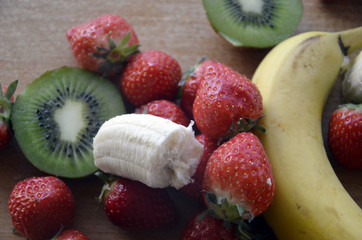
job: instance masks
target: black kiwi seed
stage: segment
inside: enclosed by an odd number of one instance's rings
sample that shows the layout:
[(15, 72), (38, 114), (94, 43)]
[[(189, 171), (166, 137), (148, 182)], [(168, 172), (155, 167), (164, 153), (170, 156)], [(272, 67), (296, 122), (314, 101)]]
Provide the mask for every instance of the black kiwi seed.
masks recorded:
[(241, 47), (241, 46), (261, 48), (270, 47), (275, 45), (288, 37), (294, 32), (302, 17), (303, 7), (301, 0), (254, 0), (250, 1), (242, 0), (203, 0), (203, 4), (208, 18), (214, 30), (234, 46)]
[(58, 176), (73, 178), (88, 176), (97, 170), (94, 164), (92, 143), (95, 136), (103, 122), (115, 116), (125, 113), (125, 108), (119, 91), (107, 80), (95, 74), (79, 68), (64, 67), (47, 72), (31, 83), (17, 96), (12, 115), (12, 122), (15, 136), (24, 154), (31, 163), (44, 172)]

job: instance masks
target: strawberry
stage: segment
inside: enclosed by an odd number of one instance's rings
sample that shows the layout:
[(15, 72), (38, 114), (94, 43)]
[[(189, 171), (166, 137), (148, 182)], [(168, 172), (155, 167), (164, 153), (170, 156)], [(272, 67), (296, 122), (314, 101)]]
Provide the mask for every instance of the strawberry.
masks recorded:
[(114, 74), (121, 71), (122, 67), (125, 63), (127, 58), (138, 51), (139, 41), (137, 36), (132, 26), (123, 18), (116, 15), (108, 14), (89, 20), (89, 21), (71, 28), (66, 32), (66, 36), (70, 44), (74, 56), (81, 67), (90, 71), (99, 72), (106, 76)]
[(168, 100), (154, 100), (136, 109), (135, 112), (138, 113), (149, 114), (165, 118), (182, 125), (186, 127), (190, 124), (190, 120), (179, 106), (175, 104), (175, 103)]
[(205, 203), (218, 217), (226, 221), (237, 222), (242, 222), (243, 218), (251, 220), (266, 210), (271, 203), (274, 197), (275, 187), (270, 163), (262, 145), (259, 139), (252, 132), (242, 132), (223, 144), (213, 152), (206, 166), (203, 184), (203, 188), (206, 192), (205, 197)]
[(180, 88), (179, 94), (181, 99), (180, 104), (181, 107), (189, 118), (193, 120), (193, 103), (200, 83), (205, 76), (204, 71), (209, 64), (215, 64), (215, 62), (211, 60), (208, 60), (203, 57), (193, 66), (188, 69), (183, 73), (182, 78), (179, 84)]
[(157, 50), (148, 50), (132, 56), (125, 67), (120, 79), (121, 83), (121, 89), (124, 95), (131, 105), (137, 108), (138, 107), (154, 100), (164, 99), (167, 100), (173, 100), (177, 96), (178, 84), (181, 78), (181, 68), (177, 60), (164, 52)]
[(337, 161), (347, 168), (351, 170), (362, 170), (362, 104), (357, 105), (351, 104), (347, 104), (341, 106), (334, 111), (329, 121), (328, 136), (328, 145), (331, 152)]
[(196, 138), (204, 147), (202, 156), (198, 165), (195, 173), (193, 177), (193, 182), (179, 189), (192, 198), (200, 202), (201, 203), (203, 203), (202, 184), (202, 183), (207, 162), (212, 153), (218, 148), (218, 140), (209, 137), (203, 134), (200, 134), (196, 136)]
[(73, 229), (66, 229), (68, 230), (64, 230), (57, 235), (56, 237), (52, 238), (52, 240), (90, 240), (85, 234), (77, 230)]
[(31, 240), (47, 240), (54, 236), (61, 228), (69, 225), (73, 219), (75, 207), (73, 197), (70, 190), (64, 182), (58, 178), (53, 176), (46, 176), (42, 177), (35, 177), (24, 179), (16, 184), (12, 191), (8, 202), (8, 206), (14, 227), (19, 232), (27, 238)]
[(14, 101), (14, 97), (13, 95), (16, 89), (18, 81), (15, 81), (10, 84), (8, 88), (4, 86), (1, 86), (1, 80), (0, 82), (0, 89), (1, 87), (0, 94), (0, 149), (7, 145), (11, 140), (12, 137), (11, 132), (10, 119), (11, 115), (11, 111), (12, 105)]
[(10, 131), (10, 130), (7, 124), (1, 119), (0, 120), (0, 149), (4, 147), (10, 142), (12, 137)]
[(199, 86), (193, 105), (193, 112), (195, 123), (201, 132), (213, 138), (221, 138), (231, 134), (235, 135), (235, 132), (241, 131), (240, 128), (244, 131), (249, 130), (262, 115), (262, 97), (256, 85), (247, 78), (228, 67), (220, 63), (214, 63), (207, 66), (205, 70), (207, 73)]
[[(131, 180), (124, 178), (117, 178), (115, 179), (111, 177), (110, 180), (105, 180), (106, 182), (103, 189), (105, 191), (101, 195), (104, 199), (104, 208), (107, 215), (111, 222), (117, 226), (129, 230), (151, 230), (168, 228), (174, 225), (177, 219), (177, 213), (174, 204), (165, 189), (152, 188), (140, 182)], [(97, 172), (98, 176), (104, 179), (103, 173)]]
[(210, 215), (202, 216), (206, 212), (204, 211), (198, 213), (189, 220), (186, 225), (181, 236), (181, 240), (198, 240), (202, 239), (213, 240), (236, 240), (240, 239), (236, 234), (235, 226), (229, 227), (224, 226), (223, 221), (215, 218)]

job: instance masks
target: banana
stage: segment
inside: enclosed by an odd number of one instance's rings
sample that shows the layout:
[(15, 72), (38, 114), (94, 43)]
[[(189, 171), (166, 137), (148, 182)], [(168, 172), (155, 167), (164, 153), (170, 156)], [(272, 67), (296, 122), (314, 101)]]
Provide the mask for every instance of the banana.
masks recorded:
[(192, 127), (192, 123), (186, 128), (167, 119), (147, 114), (125, 114), (110, 119), (101, 126), (93, 141), (93, 150), (95, 165), (101, 170), (107, 173), (130, 179), (139, 181), (151, 187), (160, 188), (171, 186), (178, 189), (192, 181), (192, 177), (195, 172), (203, 151), (203, 145), (196, 140)]
[(336, 175), (330, 163), (324, 148), (321, 125), (322, 113), (326, 99), (338, 76), (345, 55), (362, 48), (362, 27), (353, 29), (335, 33), (319, 32), (308, 32), (293, 36), (278, 45), (268, 53), (257, 68), (252, 79), (259, 89), (263, 97), (263, 108), (265, 116), (260, 123), (266, 127), (267, 133), (259, 135), (271, 163), (276, 185), (276, 192), (274, 201), (264, 215), (267, 222), (273, 229), (278, 239), (308, 240), (317, 239), (339, 239), (358, 240), (362, 239), (362, 210), (346, 191)]
[(359, 53), (354, 59), (344, 75), (344, 78), (342, 82), (342, 93), (344, 98), (346, 102), (352, 102), (357, 104), (362, 103), (362, 51), (359, 52)]

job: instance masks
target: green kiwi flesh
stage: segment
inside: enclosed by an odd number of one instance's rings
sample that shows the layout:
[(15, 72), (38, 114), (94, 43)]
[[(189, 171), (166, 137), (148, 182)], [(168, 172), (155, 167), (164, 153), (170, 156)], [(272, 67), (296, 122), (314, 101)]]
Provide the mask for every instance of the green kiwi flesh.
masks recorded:
[(12, 113), (12, 124), (15, 137), (26, 158), (36, 167), (42, 171), (53, 175), (70, 178), (84, 177), (93, 173), (98, 169), (94, 166), (93, 151), (93, 139), (103, 122), (115, 116), (125, 113), (125, 107), (120, 93), (110, 81), (95, 74), (79, 68), (62, 67), (45, 73), (31, 83), (17, 96)]
[(301, 0), (203, 0), (203, 4), (208, 18), (214, 30), (234, 46), (239, 47), (245, 47), (264, 48), (271, 47), (286, 39), (294, 33), (301, 20), (303, 9), (303, 5)]

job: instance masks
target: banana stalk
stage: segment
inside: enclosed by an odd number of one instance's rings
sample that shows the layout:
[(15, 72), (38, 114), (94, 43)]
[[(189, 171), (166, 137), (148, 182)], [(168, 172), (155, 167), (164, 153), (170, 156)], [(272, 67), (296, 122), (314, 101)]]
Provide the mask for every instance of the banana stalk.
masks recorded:
[(274, 231), (278, 239), (309, 239), (339, 239), (357, 240), (362, 239), (362, 213), (361, 209), (346, 191), (336, 175), (330, 163), (324, 148), (321, 125), (322, 113), (325, 102), (338, 76), (345, 55), (362, 48), (362, 27), (337, 33), (317, 32), (308, 32), (297, 35), (286, 40), (278, 45), (266, 56), (258, 67), (252, 79), (259, 89), (263, 97), (263, 108), (265, 117), (260, 122), (267, 130), (266, 134), (259, 135), (272, 165), (276, 186), (276, 192), (274, 201), (269, 209), (264, 214), (266, 220)]

